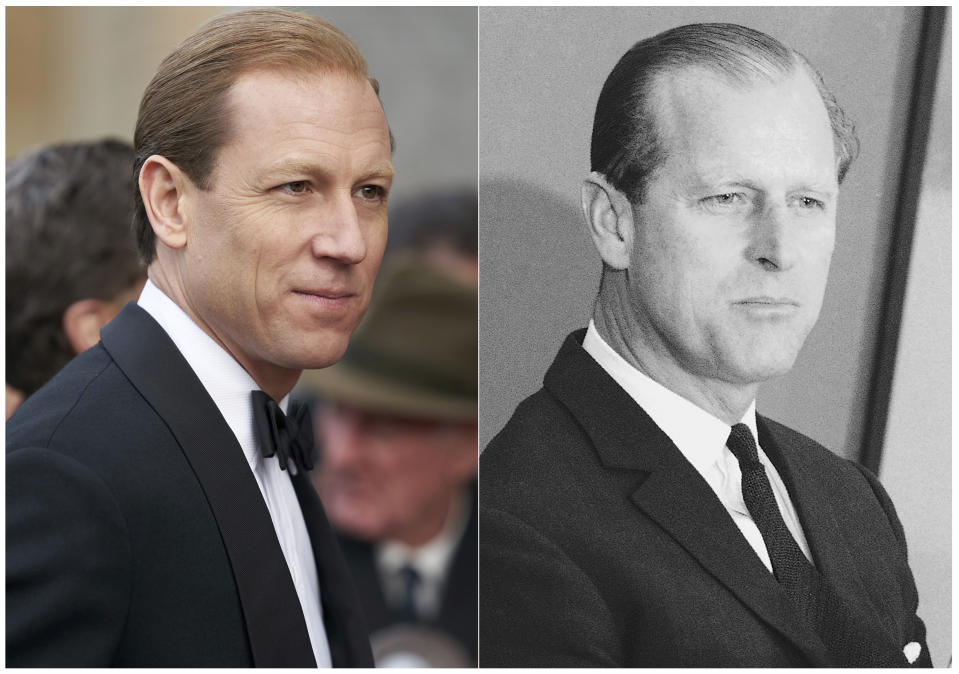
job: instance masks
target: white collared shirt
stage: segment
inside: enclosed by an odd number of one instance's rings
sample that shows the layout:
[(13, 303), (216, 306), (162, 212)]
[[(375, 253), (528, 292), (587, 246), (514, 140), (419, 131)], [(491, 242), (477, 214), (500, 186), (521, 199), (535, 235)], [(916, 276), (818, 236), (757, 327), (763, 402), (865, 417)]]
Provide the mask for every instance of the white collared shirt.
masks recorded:
[(467, 524), (470, 510), (465, 496), (460, 492), (456, 497), (442, 529), (432, 540), (420, 546), (412, 547), (396, 541), (386, 541), (376, 546), (375, 554), (376, 564), (388, 603), (400, 606), (405, 596), (405, 584), (402, 578), (402, 568), (411, 567), (418, 573), (420, 581), (412, 592), (418, 615), (427, 618), (435, 618), (439, 612), (442, 593), (458, 542)]
[[(316, 661), (319, 667), (332, 667), (331, 657), (323, 620), (316, 565), (304, 519), (292, 483), (280, 466), (276, 456), (266, 459), (261, 457), (253, 423), (251, 391), (261, 388), (238, 362), (206, 333), (170, 298), (148, 279), (137, 303), (152, 316), (170, 337), (213, 400), (243, 451), (269, 512), (301, 605)], [(280, 402), (280, 407), (286, 412), (289, 395)]]
[[(761, 534), (749, 513), (742, 496), (741, 475), (738, 461), (725, 444), (731, 431), (729, 425), (686, 399), (658, 383), (631, 365), (604, 340), (591, 320), (582, 346), (597, 362), (643, 409), (708, 483), (748, 542), (771, 572), (772, 565)], [(787, 490), (778, 472), (759, 445), (754, 400), (740, 421), (749, 427), (757, 444), (759, 459), (764, 466), (785, 524), (807, 558), (812, 559), (808, 545)]]

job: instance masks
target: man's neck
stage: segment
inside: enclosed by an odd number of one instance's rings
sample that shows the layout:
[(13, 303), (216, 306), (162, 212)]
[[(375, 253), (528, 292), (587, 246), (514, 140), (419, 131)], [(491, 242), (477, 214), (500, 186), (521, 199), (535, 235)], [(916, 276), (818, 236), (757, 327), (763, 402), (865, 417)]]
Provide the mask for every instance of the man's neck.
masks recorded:
[(670, 354), (660, 352), (650, 346), (649, 342), (640, 331), (625, 323), (623, 317), (627, 315), (624, 311), (611, 311), (602, 300), (602, 295), (594, 307), (593, 320), (599, 334), (626, 362), (650, 378), (718, 418), (731, 425), (739, 422), (757, 395), (758, 384), (741, 385), (697, 376), (683, 369)]
[(248, 357), (239, 349), (233, 347), (221, 338), (208, 322), (202, 319), (188, 300), (180, 285), (155, 259), (148, 269), (148, 279), (172, 301), (200, 328), (237, 362), (253, 379), (260, 388), (278, 403), (291, 392), (300, 377), (301, 370), (292, 370)]

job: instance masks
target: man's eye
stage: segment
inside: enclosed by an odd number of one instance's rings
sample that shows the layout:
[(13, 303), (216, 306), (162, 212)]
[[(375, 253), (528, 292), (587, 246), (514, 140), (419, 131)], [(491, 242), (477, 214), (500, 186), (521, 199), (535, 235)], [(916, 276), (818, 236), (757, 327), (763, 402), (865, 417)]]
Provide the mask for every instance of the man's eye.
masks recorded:
[(714, 195), (706, 199), (720, 205), (730, 205), (741, 202), (744, 197), (739, 193), (724, 193), (722, 194)]
[(740, 206), (746, 202), (746, 196), (742, 193), (722, 193), (720, 194), (712, 195), (701, 200), (702, 204), (707, 207), (717, 209), (736, 207)]
[(799, 204), (802, 208), (807, 209), (817, 209), (822, 210), (826, 207), (823, 201), (810, 197), (803, 196), (799, 198)]
[(384, 198), (386, 194), (386, 190), (382, 187), (377, 185), (365, 185), (360, 187), (357, 193), (362, 199), (373, 201), (380, 200)]
[(305, 181), (295, 181), (293, 182), (287, 183), (281, 186), (283, 190), (289, 193), (296, 194), (301, 194), (306, 192), (308, 188), (308, 183)]

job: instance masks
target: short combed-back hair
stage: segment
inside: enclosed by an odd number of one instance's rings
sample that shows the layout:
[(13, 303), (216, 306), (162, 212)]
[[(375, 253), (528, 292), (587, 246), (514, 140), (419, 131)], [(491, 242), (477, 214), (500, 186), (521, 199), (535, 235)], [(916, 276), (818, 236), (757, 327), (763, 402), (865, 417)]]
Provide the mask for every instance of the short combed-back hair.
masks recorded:
[(821, 76), (805, 57), (764, 33), (738, 25), (725, 23), (703, 23), (677, 27), (636, 43), (619, 61), (608, 76), (598, 100), (591, 139), (591, 169), (604, 175), (609, 182), (636, 202), (643, 201), (646, 184), (655, 169), (665, 160), (667, 150), (662, 141), (656, 120), (655, 88), (660, 79), (685, 68), (706, 69), (744, 86), (762, 81), (776, 82), (802, 68), (809, 73), (821, 96), (831, 124), (838, 163), (838, 181), (842, 182), (859, 146), (854, 127), (837, 103), (833, 94), (827, 89)]
[(6, 164), (6, 377), (9, 384), (29, 395), (46, 382), (75, 355), (63, 329), (63, 314), (72, 303), (84, 299), (114, 300), (141, 280), (146, 272), (139, 262), (134, 238), (130, 230), (133, 151), (131, 144), (114, 140), (53, 145), (27, 153)]
[(368, 80), (378, 95), (378, 82), (368, 75), (366, 62), (354, 43), (338, 29), (319, 18), (274, 8), (240, 11), (215, 18), (188, 37), (162, 61), (155, 76), (146, 88), (140, 105), (135, 134), (134, 195), (134, 226), (141, 257), (148, 264), (155, 256), (155, 236), (147, 217), (137, 185), (142, 164), (152, 155), (161, 155), (175, 164), (201, 189), (208, 189), (218, 151), (229, 139), (231, 117), (227, 108), (227, 93), (240, 76), (253, 70), (274, 69), (305, 73), (345, 72)]

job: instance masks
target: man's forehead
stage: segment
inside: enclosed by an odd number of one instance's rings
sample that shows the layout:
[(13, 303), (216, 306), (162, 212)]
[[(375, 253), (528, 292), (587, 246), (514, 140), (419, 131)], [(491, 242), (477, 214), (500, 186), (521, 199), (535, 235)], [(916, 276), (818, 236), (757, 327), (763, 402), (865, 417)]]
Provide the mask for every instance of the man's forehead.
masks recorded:
[(771, 72), (746, 79), (726, 73), (720, 70), (697, 66), (667, 69), (657, 74), (650, 88), (653, 108), (657, 113), (666, 115), (687, 112), (700, 112), (707, 116), (716, 107), (708, 104), (718, 99), (745, 98), (774, 88), (791, 92), (794, 99), (821, 106), (825, 113), (825, 105), (812, 77), (805, 68), (798, 66), (787, 72)]
[(240, 146), (261, 148), (256, 165), (261, 173), (279, 168), (286, 170), (313, 168), (319, 172), (323, 171), (322, 146), (334, 150), (339, 145), (348, 148), (358, 164), (355, 170), (380, 177), (392, 174), (390, 136), (384, 113), (374, 90), (366, 78), (341, 71), (324, 71), (306, 72), (295, 70), (258, 69), (246, 72), (235, 81), (228, 92), (223, 112), (225, 131), (219, 152), (232, 152)]
[(743, 83), (716, 72), (700, 68), (688, 68), (661, 75), (654, 84), (652, 106), (659, 134), (663, 141), (682, 141), (691, 130), (707, 130), (717, 132), (717, 140), (722, 140), (723, 134), (735, 135), (740, 132), (773, 133), (780, 137), (805, 137), (811, 133), (832, 133), (826, 106), (810, 75), (800, 68), (774, 79), (762, 79), (752, 83)]

